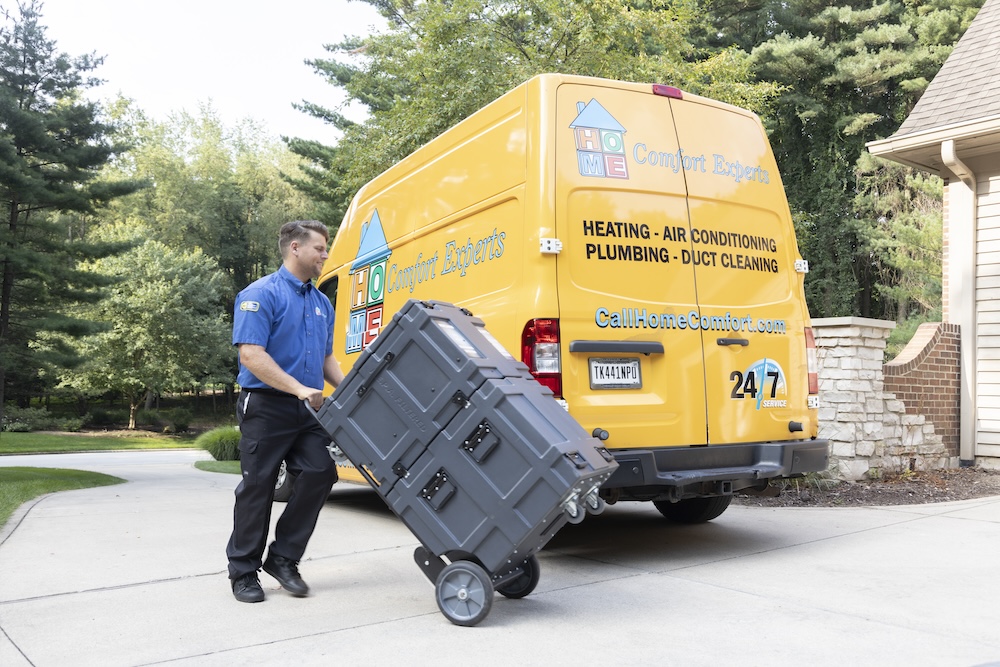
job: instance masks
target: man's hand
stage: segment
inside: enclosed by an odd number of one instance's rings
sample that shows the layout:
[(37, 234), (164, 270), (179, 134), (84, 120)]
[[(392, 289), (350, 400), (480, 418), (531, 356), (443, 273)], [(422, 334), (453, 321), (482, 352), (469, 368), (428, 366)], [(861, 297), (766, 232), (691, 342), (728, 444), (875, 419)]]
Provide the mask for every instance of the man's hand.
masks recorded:
[(322, 390), (303, 387), (303, 391), (297, 395), (301, 400), (305, 401), (315, 410), (319, 410), (322, 406), (324, 398)]
[(240, 344), (239, 348), (240, 360), (257, 378), (272, 388), (294, 395), (301, 400), (306, 401), (317, 411), (322, 405), (323, 401), (322, 388), (318, 389), (305, 386), (297, 380), (280, 368), (270, 355), (266, 351), (264, 347), (250, 344)]

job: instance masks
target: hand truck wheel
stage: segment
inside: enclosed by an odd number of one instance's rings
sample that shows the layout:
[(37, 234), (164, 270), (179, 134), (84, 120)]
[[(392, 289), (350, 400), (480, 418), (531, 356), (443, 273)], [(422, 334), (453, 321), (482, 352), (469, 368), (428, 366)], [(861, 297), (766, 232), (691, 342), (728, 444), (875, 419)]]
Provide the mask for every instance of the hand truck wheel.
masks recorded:
[(444, 616), (454, 624), (462, 626), (475, 626), (489, 614), (492, 604), (494, 591), (490, 577), (482, 567), (469, 561), (456, 561), (446, 566), (438, 575), (435, 586), (435, 595), (438, 607)]
[(519, 599), (527, 596), (533, 591), (539, 582), (540, 574), (540, 566), (537, 557), (533, 554), (526, 559), (522, 565), (523, 573), (515, 579), (495, 589), (502, 595), (510, 599)]

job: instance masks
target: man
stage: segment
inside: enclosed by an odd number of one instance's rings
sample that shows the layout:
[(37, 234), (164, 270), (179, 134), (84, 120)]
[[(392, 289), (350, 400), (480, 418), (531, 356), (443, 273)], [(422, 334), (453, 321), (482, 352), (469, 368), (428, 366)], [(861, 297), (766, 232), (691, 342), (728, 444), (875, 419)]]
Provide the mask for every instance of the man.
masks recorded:
[[(235, 492), (234, 527), (227, 549), (232, 592), (240, 602), (262, 602), (265, 596), (256, 573), (261, 568), (295, 596), (307, 596), (309, 589), (298, 572), (298, 565), (332, 485), (337, 481), (336, 466), (327, 448), (331, 438), (309, 412), (322, 406), (324, 379), (335, 387), (345, 378), (332, 354), (334, 311), (329, 299), (313, 287), (311, 280), (319, 276), (327, 256), (328, 230), (319, 221), (297, 221), (284, 224), (278, 233), (282, 266), (275, 272), (256, 281), (239, 293), (235, 303), (233, 343), (239, 347), (239, 360), (237, 417), (241, 432), (240, 449), (242, 479)], [(274, 487), (282, 460), (297, 477), (292, 493), (276, 527), (266, 560), (261, 561), (268, 535)]]

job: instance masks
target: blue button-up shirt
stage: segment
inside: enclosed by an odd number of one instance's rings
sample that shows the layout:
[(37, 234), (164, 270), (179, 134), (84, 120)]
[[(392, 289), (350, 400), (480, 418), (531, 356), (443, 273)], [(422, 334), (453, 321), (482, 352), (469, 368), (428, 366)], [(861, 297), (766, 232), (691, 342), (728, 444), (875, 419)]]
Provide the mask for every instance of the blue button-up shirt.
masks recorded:
[[(307, 387), (323, 388), (323, 367), (325, 359), (332, 352), (333, 340), (334, 310), (328, 298), (309, 283), (303, 283), (283, 266), (278, 271), (263, 277), (248, 286), (237, 295), (234, 311), (233, 345), (250, 344), (263, 346), (267, 352), (282, 369)], [(240, 363), (237, 382), (244, 389), (268, 387)]]

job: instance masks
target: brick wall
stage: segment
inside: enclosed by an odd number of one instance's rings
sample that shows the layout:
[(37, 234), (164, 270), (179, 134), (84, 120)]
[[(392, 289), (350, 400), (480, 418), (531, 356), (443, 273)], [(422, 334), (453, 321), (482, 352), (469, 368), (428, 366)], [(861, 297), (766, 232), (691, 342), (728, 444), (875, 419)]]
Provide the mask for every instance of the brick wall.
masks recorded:
[(899, 356), (884, 365), (884, 390), (903, 402), (907, 415), (922, 415), (934, 425), (936, 434), (942, 437), (942, 441), (951, 456), (958, 456), (960, 433), (960, 332), (958, 324), (928, 323), (920, 326), (913, 338)]

